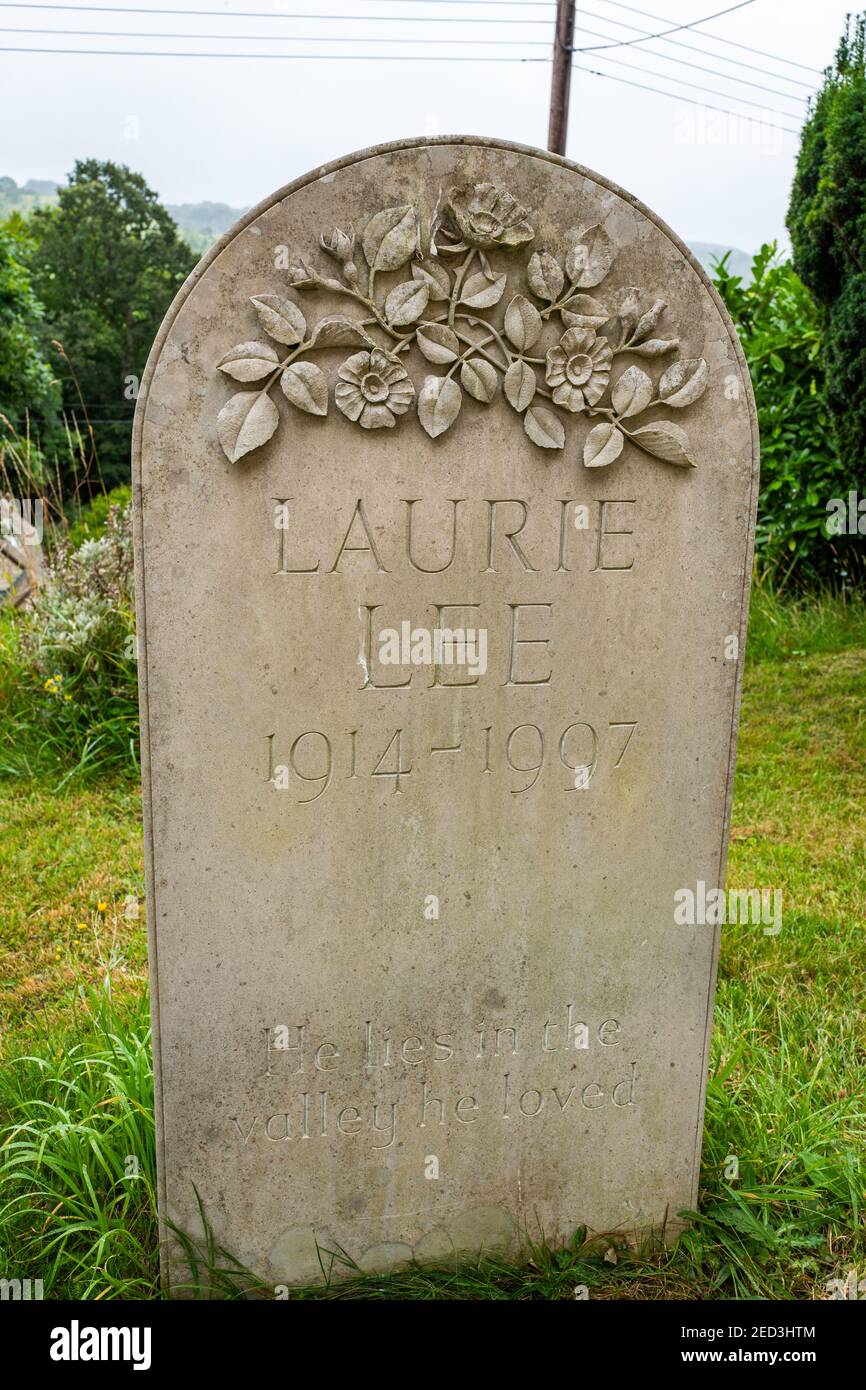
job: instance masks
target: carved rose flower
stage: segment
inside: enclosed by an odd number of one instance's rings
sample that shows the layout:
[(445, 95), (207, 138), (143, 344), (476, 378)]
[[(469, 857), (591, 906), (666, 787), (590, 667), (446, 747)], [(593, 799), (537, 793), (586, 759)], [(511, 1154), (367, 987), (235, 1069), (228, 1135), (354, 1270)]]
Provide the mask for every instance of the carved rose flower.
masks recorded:
[(612, 353), (610, 345), (604, 338), (597, 337), (592, 330), (571, 328), (561, 337), (560, 344), (547, 352), (546, 381), (553, 389), (552, 398), (555, 403), (574, 413), (597, 403), (609, 383)]
[(352, 421), (358, 421), (363, 428), (370, 429), (395, 426), (395, 416), (405, 413), (414, 399), (415, 389), (404, 368), (378, 349), (371, 351), (361, 351), (348, 358), (340, 368), (338, 374), (341, 379), (334, 390), (337, 407)]
[(483, 249), (516, 247), (532, 240), (535, 234), (527, 219), (529, 214), (510, 194), (489, 183), (480, 183), (470, 188), (454, 187), (449, 191), (448, 209), (463, 240), (472, 247)]

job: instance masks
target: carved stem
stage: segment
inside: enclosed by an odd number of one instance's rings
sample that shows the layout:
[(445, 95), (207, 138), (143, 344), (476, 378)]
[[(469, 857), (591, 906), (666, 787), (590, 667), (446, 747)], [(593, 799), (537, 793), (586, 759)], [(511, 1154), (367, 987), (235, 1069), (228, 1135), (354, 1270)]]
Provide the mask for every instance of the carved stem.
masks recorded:
[(477, 253), (476, 249), (472, 248), (462, 264), (455, 273), (455, 278), (450, 301), (448, 319), (449, 326), (453, 326), (458, 302), (466, 275)]
[(259, 397), (269, 392), (274, 383), (288, 365), (305, 351), (309, 350), (314, 345), (311, 341), (301, 343), (279, 364), (258, 393)]

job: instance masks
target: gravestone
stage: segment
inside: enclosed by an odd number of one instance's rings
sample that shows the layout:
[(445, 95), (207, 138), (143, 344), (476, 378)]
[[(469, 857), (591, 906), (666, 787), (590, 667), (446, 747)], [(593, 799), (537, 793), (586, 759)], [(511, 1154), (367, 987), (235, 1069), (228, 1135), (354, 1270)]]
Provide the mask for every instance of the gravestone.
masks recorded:
[[(750, 381), (731, 322), (695, 257), (649, 210), (607, 180), (549, 153), (457, 136), (381, 146), (309, 173), (252, 210), (205, 258), (174, 301), (150, 357), (136, 419), (134, 475), (150, 935), (161, 1217), (200, 1239), (203, 1217), (221, 1247), (272, 1285), (316, 1279), (335, 1255), (369, 1271), (569, 1236), (575, 1228), (676, 1233), (696, 1199), (719, 929), (675, 922), (675, 893), (700, 884), (723, 886), (756, 497), (757, 435)], [(178, 1286), (184, 1269), (175, 1248), (165, 1273)]]

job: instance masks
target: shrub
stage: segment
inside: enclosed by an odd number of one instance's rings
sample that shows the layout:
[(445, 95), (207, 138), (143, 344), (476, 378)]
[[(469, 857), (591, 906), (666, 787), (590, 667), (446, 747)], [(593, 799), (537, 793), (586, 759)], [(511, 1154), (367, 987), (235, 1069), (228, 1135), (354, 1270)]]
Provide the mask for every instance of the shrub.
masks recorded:
[(75, 547), (63, 537), (54, 544), (44, 585), (27, 608), (6, 618), (0, 665), (0, 685), (7, 713), (0, 731), (0, 773), (29, 775), (50, 768), (70, 774), (112, 767), (137, 768), (137, 690), (133, 586), (133, 565), (130, 507), (113, 504), (108, 508), (103, 535)]
[(775, 244), (765, 244), (754, 258), (750, 284), (727, 272), (727, 256), (716, 267), (715, 283), (735, 323), (746, 356), (755, 392), (761, 443), (761, 483), (756, 534), (756, 555), (759, 572), (776, 587), (826, 585), (845, 588), (863, 577), (863, 563), (856, 537), (827, 535), (827, 504), (831, 498), (847, 498), (850, 485), (849, 471), (840, 458), (825, 395), (826, 384), (819, 313), (811, 295), (789, 262), (780, 259)]
[(75, 521), (70, 526), (68, 540), (69, 547), (73, 550), (87, 540), (97, 539), (105, 534), (108, 519), (112, 508), (127, 508), (131, 504), (132, 492), (128, 485), (121, 485), (106, 493), (97, 493), (81, 510)]

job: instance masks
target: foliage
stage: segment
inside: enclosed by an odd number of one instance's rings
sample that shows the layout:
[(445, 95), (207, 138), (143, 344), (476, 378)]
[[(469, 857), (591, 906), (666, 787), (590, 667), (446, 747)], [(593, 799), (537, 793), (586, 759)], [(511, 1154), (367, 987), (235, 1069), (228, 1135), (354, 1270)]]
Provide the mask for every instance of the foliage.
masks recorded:
[(829, 68), (805, 126), (789, 205), (788, 220), (796, 269), (821, 306), (825, 318), (826, 394), (835, 424), (840, 454), (846, 463), (850, 488), (855, 486), (866, 447), (866, 15), (848, 19), (833, 67)]
[(825, 370), (821, 353), (822, 337), (818, 312), (810, 294), (789, 263), (778, 258), (776, 244), (765, 244), (754, 258), (750, 284), (729, 273), (725, 256), (716, 268), (715, 283), (735, 323), (747, 359), (755, 392), (761, 444), (761, 481), (756, 538), (758, 567), (780, 588), (793, 581), (800, 586), (822, 581), (838, 584), (864, 575), (856, 536), (827, 536), (827, 504), (831, 498), (847, 498), (851, 476), (837, 453), (830, 414), (825, 401)]
[(54, 423), (60, 399), (59, 388), (39, 341), (44, 311), (34, 292), (26, 260), (32, 243), (20, 219), (0, 227), (0, 411), (16, 428), (28, 434), (28, 425), (42, 433), (47, 423)]
[(138, 716), (130, 508), (110, 505), (103, 534), (74, 548), (61, 537), (53, 547), (46, 581), (24, 611), (6, 616), (0, 635), (0, 696), (4, 697), (5, 715), (0, 731), (0, 772), (29, 776), (39, 770), (69, 775), (137, 765)]
[(127, 485), (119, 485), (108, 492), (96, 494), (82, 509), (70, 527), (68, 535), (68, 546), (73, 551), (87, 540), (96, 540), (105, 535), (113, 508), (120, 508), (124, 510), (131, 506), (132, 496), (131, 487)]
[(196, 261), (171, 219), (143, 178), (122, 165), (88, 159), (76, 163), (68, 185), (60, 189), (56, 206), (38, 208), (30, 215), (36, 241), (32, 257), (34, 287), (46, 310), (45, 337), (60, 343), (69, 369), (64, 385), (65, 405), (80, 412), (82, 400), (93, 425), (102, 476), (107, 486), (128, 481), (131, 420), (136, 392), (152, 343), (168, 305)]

